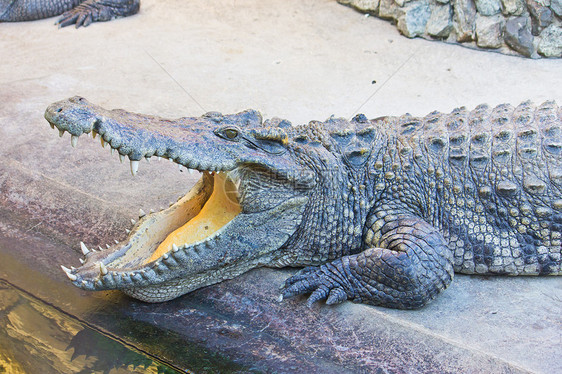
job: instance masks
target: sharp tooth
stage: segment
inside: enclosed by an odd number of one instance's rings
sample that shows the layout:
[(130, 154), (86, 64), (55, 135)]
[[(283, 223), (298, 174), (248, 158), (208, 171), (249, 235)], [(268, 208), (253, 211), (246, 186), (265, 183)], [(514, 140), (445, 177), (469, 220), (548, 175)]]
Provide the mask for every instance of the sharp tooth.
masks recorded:
[(159, 209), (161, 211), (165, 209), (165, 208), (160, 206)]
[(145, 158), (146, 162), (150, 162), (150, 157), (149, 156), (145, 156)]
[(98, 245), (99, 251), (103, 251), (103, 249), (100, 245), (99, 247)]
[(108, 271), (105, 265), (101, 262), (99, 262), (100, 273), (101, 275), (105, 275), (109, 272)]
[(55, 127), (55, 125), (51, 123), (50, 124), (51, 128), (54, 129)]
[(147, 214), (141, 209), (139, 209), (139, 218), (141, 218)]
[(150, 209), (149, 212), (150, 213), (155, 213), (154, 209)]
[(126, 229), (125, 230), (128, 235), (131, 231), (132, 230)]
[(75, 270), (77, 269), (73, 266), (71, 266), (71, 270)]
[(110, 247), (110, 245), (108, 244), (106, 244), (106, 248), (109, 249)]
[(102, 138), (104, 137), (100, 137), (101, 144), (104, 149), (106, 145), (106, 141)]
[(86, 245), (81, 241), (80, 244), (81, 250), (84, 255), (86, 255), (90, 252)]
[(76, 147), (78, 139), (78, 136), (72, 135), (71, 136), (71, 145), (72, 147)]
[(81, 259), (79, 259), (82, 265), (86, 262), (84, 260), (80, 258)]
[(133, 225), (137, 224), (135, 223), (137, 222), (133, 219), (131, 219), (132, 226)]
[(59, 137), (62, 137), (64, 134), (64, 130), (60, 130), (59, 128)]
[(67, 276), (70, 280), (75, 281), (77, 278), (77, 276), (71, 273), (71, 270), (67, 268), (62, 265), (61, 266), (62, 270), (65, 271), (65, 272)]
[(168, 259), (169, 257), (170, 256), (166, 253), (164, 253), (162, 257), (164, 260)]
[(169, 205), (170, 207), (175, 203), (171, 201), (170, 200)]
[(86, 136), (89, 137), (90, 137), (90, 133), (86, 133)]
[(137, 174), (139, 166), (139, 161), (131, 160), (130, 163), (131, 173), (134, 177)]
[(194, 170), (190, 168), (186, 169), (188, 170), (189, 174), (193, 174), (194, 172)]
[(96, 131), (92, 131), (92, 138), (95, 139), (97, 135), (98, 135)]
[(70, 269), (62, 265), (60, 265), (63, 271), (67, 272), (65, 273), (70, 273), (71, 271)]
[(119, 244), (119, 243), (115, 238), (114, 240), (115, 244)]
[(174, 252), (178, 252), (179, 249), (177, 245), (176, 244), (172, 244), (172, 251)]
[(119, 158), (121, 163), (123, 163), (125, 159), (125, 156), (121, 154), (119, 154)]
[(157, 161), (160, 161), (161, 159), (161, 157), (159, 156), (157, 156)]
[(115, 149), (111, 147), (111, 155), (113, 155), (115, 150)]

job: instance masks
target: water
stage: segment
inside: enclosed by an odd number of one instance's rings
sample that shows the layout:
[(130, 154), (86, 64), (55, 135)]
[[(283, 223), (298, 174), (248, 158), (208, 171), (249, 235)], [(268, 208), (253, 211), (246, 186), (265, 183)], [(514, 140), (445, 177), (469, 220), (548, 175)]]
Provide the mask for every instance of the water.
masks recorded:
[(172, 367), (87, 325), (0, 280), (0, 373), (122, 373), (176, 373), (180, 372)]

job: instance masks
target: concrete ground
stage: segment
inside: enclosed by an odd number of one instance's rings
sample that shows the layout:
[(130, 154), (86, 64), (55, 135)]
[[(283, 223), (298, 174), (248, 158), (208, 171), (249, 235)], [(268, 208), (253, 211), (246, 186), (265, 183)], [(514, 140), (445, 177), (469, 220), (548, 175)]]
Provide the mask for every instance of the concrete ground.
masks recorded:
[(146, 210), (166, 203), (187, 190), (195, 181), (168, 164), (142, 164), (138, 177), (131, 177), (128, 168), (89, 138), (80, 138), (78, 149), (71, 149), (68, 135), (60, 139), (41, 116), (49, 103), (78, 94), (101, 106), (172, 117), (199, 115), (207, 111), (233, 112), (249, 108), (259, 109), (266, 117), (279, 116), (298, 124), (335, 115), (349, 117), (360, 111), (371, 117), (409, 113), (422, 116), (433, 110), (448, 111), (463, 105), (472, 108), (479, 104), (517, 103), (529, 99), (537, 103), (553, 98), (562, 104), (562, 60), (535, 61), (400, 36), (391, 24), (359, 14), (330, 0), (142, 0), (141, 13), (132, 17), (79, 29), (56, 29), (53, 19), (26, 23), (0, 24), (0, 157), (0, 280), (80, 321), (177, 368), (203, 372), (370, 372), (385, 373), (450, 372), (493, 373), (529, 372), (562, 373), (562, 278), (504, 278), (457, 276), (451, 287), (433, 303), (420, 311), (398, 311), (348, 303), (333, 308), (320, 304), (309, 310), (300, 298), (276, 304), (277, 288), (293, 270), (258, 269), (239, 278), (198, 291), (174, 301), (156, 305), (142, 304), (115, 292), (87, 293), (72, 287), (57, 265), (77, 265), (80, 239), (93, 246), (124, 237), (124, 229), (140, 207)]

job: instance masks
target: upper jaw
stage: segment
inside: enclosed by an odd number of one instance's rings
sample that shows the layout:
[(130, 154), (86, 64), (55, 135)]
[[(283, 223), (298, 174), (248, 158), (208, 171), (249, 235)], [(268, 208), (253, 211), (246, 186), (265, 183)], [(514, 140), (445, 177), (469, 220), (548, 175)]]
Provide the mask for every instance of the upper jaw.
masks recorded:
[(220, 141), (213, 132), (219, 123), (239, 122), (243, 120), (261, 123), (261, 117), (256, 111), (247, 111), (236, 114), (220, 116), (214, 113), (200, 117), (188, 117), (171, 120), (158, 117), (132, 113), (122, 110), (107, 110), (80, 97), (74, 97), (51, 104), (45, 111), (45, 117), (52, 127), (58, 128), (61, 136), (66, 132), (71, 133), (71, 142), (74, 147), (80, 135), (85, 134), (99, 135), (103, 146), (109, 144), (111, 148), (117, 150), (122, 160), (127, 156), (131, 162), (131, 170), (134, 175), (138, 169), (138, 161), (143, 158), (158, 157), (167, 158), (190, 169), (210, 171), (230, 171), (237, 167), (237, 150), (234, 144)]
[(102, 146), (109, 145), (112, 151), (117, 150), (122, 163), (127, 156), (130, 161), (131, 172), (134, 176), (139, 170), (139, 161), (143, 158), (150, 159), (151, 157), (166, 158), (191, 170), (225, 172), (232, 171), (242, 165), (250, 164), (259, 165), (295, 182), (304, 183), (309, 189), (314, 182), (309, 180), (313, 175), (309, 173), (293, 175), (294, 170), (299, 168), (289, 154), (273, 156), (262, 150), (244, 146), (237, 142), (229, 142), (219, 138), (214, 131), (219, 127), (238, 126), (247, 129), (258, 128), (263, 125), (262, 117), (257, 111), (249, 110), (234, 114), (223, 115), (215, 112), (208, 113), (200, 117), (185, 117), (173, 120), (147, 115), (133, 113), (118, 109), (108, 110), (93, 104), (81, 97), (76, 96), (50, 105), (46, 110), (44, 116), (53, 128), (58, 128), (61, 137), (65, 132), (71, 133), (71, 144), (75, 147), (81, 134), (100, 135)]

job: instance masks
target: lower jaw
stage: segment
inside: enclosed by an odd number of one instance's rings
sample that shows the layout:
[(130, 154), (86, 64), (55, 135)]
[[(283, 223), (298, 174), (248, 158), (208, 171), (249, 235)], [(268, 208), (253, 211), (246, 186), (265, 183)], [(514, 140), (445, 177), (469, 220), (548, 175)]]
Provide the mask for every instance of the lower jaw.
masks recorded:
[(151, 303), (155, 303), (168, 301), (203, 287), (215, 284), (230, 279), (232, 279), (252, 269), (259, 266), (259, 261), (255, 260), (237, 262), (235, 266), (230, 266), (214, 269), (184, 278), (183, 277), (175, 278), (153, 285), (141, 286), (119, 289), (124, 293), (129, 296), (142, 301)]
[[(200, 181), (183, 197), (170, 207), (161, 211), (143, 216), (129, 234), (127, 241), (102, 251), (85, 250), (85, 261), (70, 277), (77, 276), (81, 287), (89, 289), (101, 289), (100, 280), (109, 273), (112, 277), (121, 277), (125, 282), (136, 277), (137, 283), (150, 272), (159, 268), (160, 264), (167, 263), (173, 265), (173, 258), (182, 255), (178, 252), (196, 252), (204, 246), (208, 250), (210, 239), (215, 236), (239, 214), (241, 209), (237, 199), (237, 189), (225, 173), (212, 173), (204, 172)], [(109, 283), (114, 284), (113, 278)]]

